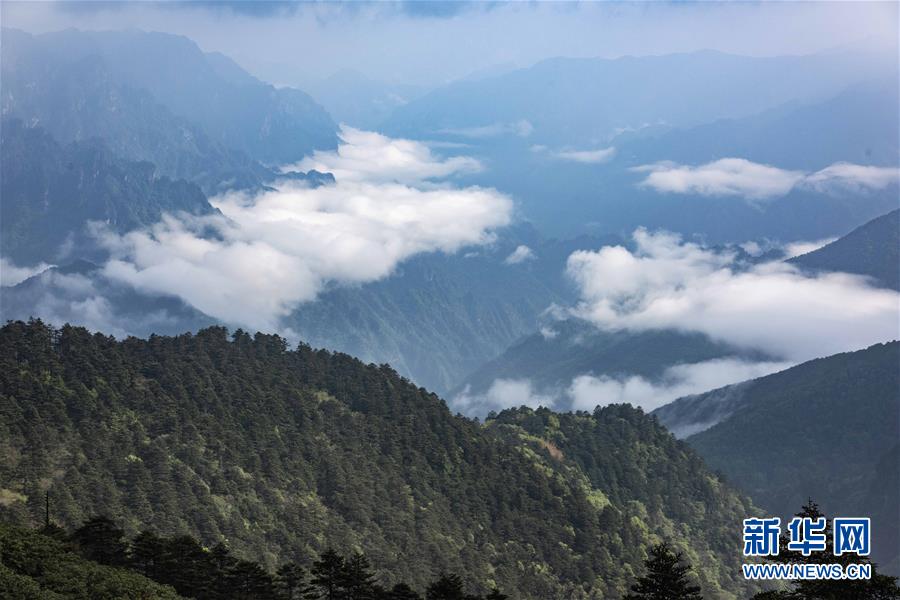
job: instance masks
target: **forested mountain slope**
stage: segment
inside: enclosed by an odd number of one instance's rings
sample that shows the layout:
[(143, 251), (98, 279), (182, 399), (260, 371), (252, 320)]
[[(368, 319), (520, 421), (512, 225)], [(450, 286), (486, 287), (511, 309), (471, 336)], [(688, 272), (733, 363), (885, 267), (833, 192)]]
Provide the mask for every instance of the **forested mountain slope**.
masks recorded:
[[(527, 411), (483, 426), (450, 413), (438, 397), (410, 384), (386, 366), (365, 365), (349, 356), (300, 347), (292, 352), (280, 337), (235, 332), (230, 341), (224, 328), (210, 328), (193, 335), (119, 341), (78, 328), (49, 329), (41, 323), (12, 322), (0, 330), (0, 473), (3, 520), (36, 521), (42, 517), (44, 490), (51, 492), (53, 518), (69, 528), (93, 514), (108, 513), (133, 532), (150, 526), (165, 534), (189, 532), (209, 544), (226, 539), (237, 556), (259, 560), (271, 569), (285, 559), (307, 562), (327, 547), (364, 551), (377, 569), (421, 588), (439, 568), (457, 572), (483, 585), (497, 585), (516, 598), (611, 598), (625, 589), (649, 544), (664, 538), (686, 549), (695, 563), (702, 562), (701, 581), (710, 598), (736, 598), (740, 592), (738, 527), (708, 527), (709, 522), (733, 524), (754, 511), (749, 501), (718, 480), (686, 445), (676, 441), (642, 412), (621, 405), (562, 419), (559, 430), (534, 428)], [(665, 496), (652, 473), (667, 473)], [(587, 439), (563, 444), (559, 436), (580, 437)], [(552, 422), (557, 416), (540, 413), (539, 418)], [(561, 455), (547, 443), (560, 444)]]
[(788, 261), (805, 269), (815, 271), (839, 271), (869, 276), (875, 284), (900, 291), (900, 208), (868, 222), (835, 241), (812, 252), (794, 258)]
[(691, 419), (704, 419), (703, 410), (713, 415), (724, 401), (728, 404), (724, 420), (686, 439), (714, 469), (722, 471), (728, 479), (748, 493), (764, 509), (783, 518), (811, 497), (832, 515), (872, 516), (877, 545), (874, 558), (896, 573), (899, 535), (896, 496), (898, 440), (900, 435), (900, 345), (896, 341), (862, 350), (810, 361), (793, 368), (735, 386), (678, 400), (654, 412), (665, 426), (682, 427)]

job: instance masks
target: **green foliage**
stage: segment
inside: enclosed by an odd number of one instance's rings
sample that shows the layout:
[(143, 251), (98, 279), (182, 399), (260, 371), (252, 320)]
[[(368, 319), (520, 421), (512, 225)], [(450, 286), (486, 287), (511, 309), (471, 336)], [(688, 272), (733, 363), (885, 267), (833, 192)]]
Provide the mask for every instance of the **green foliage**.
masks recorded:
[(98, 564), (84, 558), (76, 552), (74, 546), (30, 530), (0, 524), (0, 598), (32, 599), (71, 598), (89, 600), (152, 599), (162, 600), (180, 598), (171, 587), (158, 584), (132, 571)]
[[(588, 412), (558, 414), (544, 408), (533, 410), (524, 408), (503, 411), (488, 423), (502, 433), (520, 435), (523, 430), (542, 465), (580, 478), (588, 500), (599, 509), (601, 516), (597, 523), (575, 522), (574, 549), (587, 547), (594, 536), (604, 538), (612, 532), (608, 542), (620, 557), (626, 557), (624, 569), (619, 569), (628, 583), (634, 580), (634, 568), (642, 563), (649, 548), (662, 540), (672, 540), (696, 568), (696, 574), (707, 598), (740, 593), (747, 584), (740, 575), (740, 531), (733, 524), (757, 511), (749, 500), (733, 491), (708, 470), (698, 455), (641, 411), (628, 405), (611, 405)], [(614, 561), (616, 555), (608, 550), (603, 559)], [(605, 570), (614, 571), (616, 567), (611, 562)]]
[(625, 600), (702, 600), (699, 586), (690, 585), (687, 575), (691, 566), (683, 563), (683, 554), (673, 550), (666, 542), (656, 545), (650, 549), (648, 558), (645, 563), (647, 571), (631, 588), (632, 592), (625, 596)]
[[(404, 581), (423, 591), (435, 572), (462, 573), (477, 594), (498, 586), (514, 599), (525, 597), (609, 598), (624, 592), (647, 548), (664, 537), (692, 550), (691, 561), (704, 566), (699, 577), (708, 597), (733, 598), (745, 585), (737, 579), (740, 543), (735, 523), (753, 510), (749, 502), (716, 480), (694, 453), (640, 411), (623, 406), (582, 415), (554, 415), (548, 411), (508, 412), (486, 426), (451, 414), (439, 398), (401, 378), (387, 366), (365, 365), (350, 357), (300, 346), (292, 352), (281, 337), (236, 331), (229, 341), (224, 328), (209, 328), (192, 335), (119, 341), (72, 326), (56, 330), (38, 322), (11, 322), (0, 330), (0, 475), (13, 500), (0, 505), (0, 519), (42, 524), (44, 491), (50, 490), (52, 519), (72, 529), (94, 514), (109, 514), (135, 542), (135, 557), (151, 575), (169, 569), (155, 558), (160, 541), (144, 528), (169, 537), (170, 556), (181, 564), (200, 564), (206, 555), (202, 549), (225, 543), (233, 559), (256, 561), (269, 572), (288, 561), (308, 569), (330, 547), (342, 557), (364, 552), (382, 586)], [(169, 582), (189, 596), (197, 583), (195, 579)], [(565, 456), (555, 459), (546, 444), (556, 444)]]

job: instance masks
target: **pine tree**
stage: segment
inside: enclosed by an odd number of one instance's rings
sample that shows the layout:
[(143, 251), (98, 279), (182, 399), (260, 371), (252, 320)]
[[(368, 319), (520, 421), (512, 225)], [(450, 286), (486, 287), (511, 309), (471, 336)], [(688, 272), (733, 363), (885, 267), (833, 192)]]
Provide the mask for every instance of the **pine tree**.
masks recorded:
[(344, 587), (345, 567), (345, 560), (333, 550), (329, 549), (324, 552), (314, 564), (312, 570), (313, 577), (311, 582), (319, 591), (319, 599), (324, 600), (346, 600)]
[(77, 545), (81, 553), (84, 557), (102, 564), (116, 566), (125, 564), (127, 557), (127, 548), (124, 538), (124, 532), (110, 519), (104, 516), (96, 516), (87, 521), (73, 533), (73, 540)]
[(488, 594), (485, 598), (485, 600), (507, 600), (508, 596), (502, 593), (496, 588), (494, 588)]
[(272, 578), (258, 563), (245, 560), (238, 560), (231, 569), (228, 580), (232, 586), (228, 597), (240, 600), (274, 600), (276, 596), (275, 589)]
[(279, 567), (276, 573), (276, 586), (281, 597), (285, 600), (314, 600), (319, 597), (314, 587), (308, 583), (308, 577), (305, 569), (293, 562), (283, 564)]
[(651, 548), (649, 557), (645, 562), (647, 574), (637, 580), (631, 589), (632, 593), (625, 596), (625, 600), (702, 600), (699, 587), (688, 584), (687, 574), (690, 570), (690, 565), (683, 563), (683, 553), (674, 551), (667, 543), (662, 543)]
[(376, 579), (370, 568), (370, 564), (364, 555), (357, 552), (345, 561), (344, 570), (344, 586), (346, 590), (346, 596), (347, 600), (373, 600), (375, 596), (376, 584)]
[(465, 595), (463, 589), (463, 583), (461, 577), (455, 574), (446, 574), (442, 573), (438, 579), (428, 587), (426, 594), (426, 600), (465, 600)]
[(154, 580), (158, 580), (162, 574), (162, 563), (164, 556), (164, 540), (152, 532), (145, 530), (137, 535), (132, 541), (130, 551), (130, 560), (132, 567), (144, 575)]
[(422, 600), (421, 595), (414, 591), (408, 584), (402, 582), (397, 584), (385, 595), (388, 600)]

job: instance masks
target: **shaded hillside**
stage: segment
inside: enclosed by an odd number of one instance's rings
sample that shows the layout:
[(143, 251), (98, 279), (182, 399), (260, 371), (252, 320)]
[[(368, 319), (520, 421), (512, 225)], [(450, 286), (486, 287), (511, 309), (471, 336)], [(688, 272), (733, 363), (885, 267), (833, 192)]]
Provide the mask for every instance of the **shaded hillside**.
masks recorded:
[[(714, 469), (722, 471), (728, 479), (748, 493), (763, 509), (782, 517), (791, 514), (811, 496), (831, 515), (872, 515), (875, 539), (898, 540), (898, 518), (890, 499), (896, 497), (896, 473), (890, 471), (897, 463), (897, 441), (900, 437), (900, 343), (893, 342), (805, 363), (784, 371), (739, 385), (729, 397), (731, 414), (725, 420), (686, 439)], [(712, 412), (724, 397), (722, 389), (678, 401), (656, 413), (664, 424), (676, 422), (682, 409), (696, 415), (698, 405), (706, 403)], [(897, 561), (898, 546), (881, 543), (874, 558), (887, 566)]]
[[(138, 32), (92, 33), (71, 30), (38, 36), (11, 29), (2, 29), (2, 116), (20, 118), (27, 124), (41, 126), (62, 144), (101, 137), (115, 155), (125, 159), (152, 162), (163, 175), (196, 183), (210, 194), (228, 189), (259, 187), (273, 178), (275, 173), (258, 161), (296, 160), (314, 147), (336, 146), (335, 126), (325, 112), (298, 90), (277, 90), (258, 81), (255, 85), (237, 84), (221, 77), (222, 60), (219, 56), (209, 65), (195, 46), (183, 37)], [(324, 119), (325, 135), (318, 132), (319, 124), (306, 124), (304, 113), (309, 104), (316, 123)], [(284, 153), (283, 159), (263, 151), (261, 147)], [(292, 144), (280, 138), (289, 136)], [(317, 131), (306, 131), (308, 125)]]
[(468, 376), (454, 392), (459, 393), (469, 387), (469, 393), (484, 393), (496, 379), (529, 379), (538, 389), (565, 389), (576, 376), (589, 374), (612, 377), (636, 375), (652, 380), (658, 379), (668, 367), (678, 364), (699, 362), (728, 356), (735, 357), (762, 358), (756, 353), (749, 353), (712, 340), (701, 334), (666, 331), (633, 332), (625, 331), (603, 331), (590, 323), (576, 319), (548, 323), (542, 332), (532, 334), (518, 341), (496, 358), (488, 362)]
[[(337, 127), (326, 111), (302, 91), (291, 88), (276, 88), (254, 78), (225, 56), (205, 54), (188, 38), (172, 34), (134, 30), (116, 31), (84, 31), (68, 30), (31, 36), (18, 31), (4, 30), (7, 45), (24, 46), (13, 50), (17, 59), (33, 52), (45, 68), (65, 69), (86, 62), (102, 64), (108, 77), (115, 85), (144, 91), (173, 114), (199, 126), (209, 138), (266, 164), (295, 162), (316, 149), (329, 149), (337, 146)], [(19, 77), (29, 76), (19, 71)]]
[[(702, 581), (711, 598), (735, 598), (744, 583), (739, 578), (739, 530), (707, 527), (709, 521), (734, 523), (753, 510), (748, 501), (720, 483), (685, 445), (675, 441), (641, 411), (615, 406), (578, 419), (595, 419), (594, 439), (620, 439), (618, 453), (578, 451), (578, 460), (557, 458), (523, 423), (489, 427), (452, 415), (437, 397), (404, 381), (386, 366), (365, 365), (350, 357), (301, 347), (291, 352), (280, 337), (235, 332), (230, 341), (223, 328), (204, 329), (196, 335), (118, 341), (77, 328), (49, 329), (40, 323), (13, 323), (0, 330), (0, 480), (4, 481), (2, 519), (34, 522), (42, 517), (44, 489), (55, 497), (53, 517), (68, 527), (104, 511), (120, 521), (131, 534), (149, 525), (164, 534), (191, 533), (208, 545), (226, 539), (237, 556), (261, 561), (270, 569), (285, 559), (308, 563), (325, 548), (364, 551), (377, 570), (421, 588), (439, 568), (464, 574), (471, 580), (501, 587), (515, 598), (605, 598), (624, 589), (644, 557), (644, 548), (664, 537), (704, 560)], [(654, 483), (642, 472), (671, 472), (664, 504)]]
[(160, 176), (153, 163), (124, 161), (114, 156), (102, 142), (96, 139), (61, 147), (43, 129), (26, 127), (20, 120), (3, 119), (0, 138), (0, 254), (22, 265), (58, 260), (64, 252), (75, 252), (86, 243), (94, 245), (88, 238), (86, 227), (88, 221), (99, 221), (119, 233), (158, 222), (164, 212), (186, 212), (194, 214), (206, 214), (215, 212), (200, 189), (195, 184)]
[[(387, 362), (417, 383), (442, 394), (460, 384), (464, 377), (501, 353), (518, 339), (536, 330), (546, 309), (553, 304), (567, 304), (573, 300), (573, 288), (564, 276), (566, 260), (572, 251), (617, 242), (618, 238), (599, 239), (585, 237), (569, 241), (542, 240), (531, 227), (521, 226), (503, 230), (493, 245), (454, 255), (433, 254), (412, 258), (401, 265), (391, 277), (359, 287), (341, 287), (330, 290), (316, 301), (299, 306), (287, 320), (292, 330), (312, 344), (349, 353), (366, 361)], [(531, 251), (530, 258), (510, 265), (507, 259), (519, 245), (526, 245)]]
[(900, 208), (868, 222), (835, 241), (812, 252), (794, 258), (788, 261), (807, 270), (818, 271), (838, 271), (868, 276), (878, 285), (900, 291)]

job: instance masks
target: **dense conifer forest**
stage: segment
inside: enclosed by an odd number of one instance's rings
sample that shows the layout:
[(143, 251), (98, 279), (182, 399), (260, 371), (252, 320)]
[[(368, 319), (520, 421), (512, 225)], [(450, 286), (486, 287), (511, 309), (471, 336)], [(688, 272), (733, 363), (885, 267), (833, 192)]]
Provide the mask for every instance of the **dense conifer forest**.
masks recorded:
[(386, 366), (366, 365), (348, 356), (300, 346), (292, 351), (282, 337), (211, 328), (175, 337), (118, 340), (75, 327), (54, 328), (34, 321), (9, 323), (0, 330), (0, 450), (3, 454), (0, 516), (4, 522), (38, 526), (44, 521), (45, 493), (50, 492), (52, 520), (70, 531), (95, 515), (108, 515), (131, 539), (147, 528), (161, 536), (190, 535), (210, 549), (224, 542), (235, 558), (257, 562), (271, 573), (287, 561), (309, 567), (329, 548), (346, 557), (363, 552), (383, 586), (402, 581), (422, 591), (442, 572), (463, 574), (472, 587), (468, 593), (485, 594), (496, 586), (512, 597), (609, 598), (626, 591), (652, 544), (668, 539), (698, 566), (698, 581), (709, 598), (738, 598), (745, 583), (739, 579), (740, 518), (755, 511), (751, 503), (708, 470), (694, 452), (637, 409), (620, 405), (567, 416), (527, 409), (506, 411), (484, 424), (452, 414), (438, 397), (409, 383)]

